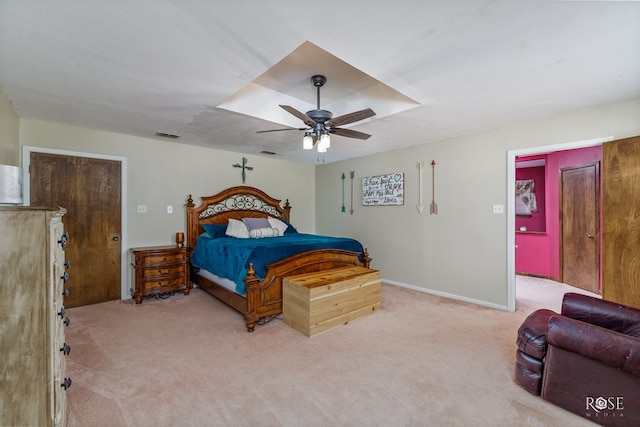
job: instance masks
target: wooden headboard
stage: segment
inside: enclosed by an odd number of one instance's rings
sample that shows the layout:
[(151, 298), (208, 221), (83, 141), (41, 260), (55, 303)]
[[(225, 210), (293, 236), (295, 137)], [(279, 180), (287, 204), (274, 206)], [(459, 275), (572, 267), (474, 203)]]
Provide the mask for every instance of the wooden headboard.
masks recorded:
[(281, 207), (281, 200), (273, 198), (261, 190), (248, 186), (235, 186), (227, 189), (215, 195), (201, 198), (202, 204), (196, 207), (190, 194), (187, 203), (187, 234), (186, 243), (190, 251), (194, 249), (198, 236), (204, 231), (202, 224), (226, 224), (229, 218), (238, 219), (246, 218), (269, 217), (290, 221), (290, 206), (287, 198), (285, 205)]

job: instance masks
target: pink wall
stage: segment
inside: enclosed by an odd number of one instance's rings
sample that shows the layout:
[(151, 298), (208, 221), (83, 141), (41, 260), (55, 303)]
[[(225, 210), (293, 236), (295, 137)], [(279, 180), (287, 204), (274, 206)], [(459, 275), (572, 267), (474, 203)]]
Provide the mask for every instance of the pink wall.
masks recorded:
[[(579, 166), (595, 162), (600, 162), (602, 158), (602, 146), (562, 151), (550, 153), (546, 156), (546, 181), (545, 185), (546, 221), (546, 233), (523, 233), (518, 231), (519, 227), (516, 228), (516, 272), (528, 274), (560, 280), (560, 223), (559, 219), (560, 191), (560, 169), (575, 166)], [(535, 157), (518, 157), (516, 161), (530, 159)]]

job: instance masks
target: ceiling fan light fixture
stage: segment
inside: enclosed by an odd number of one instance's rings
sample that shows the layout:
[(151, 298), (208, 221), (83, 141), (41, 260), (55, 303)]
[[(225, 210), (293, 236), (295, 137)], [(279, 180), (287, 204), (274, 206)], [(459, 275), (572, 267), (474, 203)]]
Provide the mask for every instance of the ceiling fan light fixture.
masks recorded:
[(318, 139), (317, 147), (317, 151), (320, 153), (325, 153), (328, 149), (330, 146), (330, 137), (328, 133), (329, 132), (323, 132)]
[(304, 130), (305, 132), (303, 139), (303, 149), (308, 150), (312, 149), (314, 145), (317, 145), (317, 151), (324, 154), (330, 147), (330, 133), (345, 137), (366, 140), (372, 135), (350, 129), (339, 127), (375, 116), (375, 112), (369, 108), (334, 117), (332, 112), (320, 108), (320, 89), (326, 82), (326, 77), (319, 75), (314, 75), (311, 79), (312, 83), (317, 89), (317, 108), (303, 113), (292, 107), (287, 105), (278, 105), (283, 109), (292, 115), (303, 121), (306, 127), (297, 129), (293, 128), (258, 131), (258, 133), (272, 132), (290, 130)]
[(321, 145), (326, 149), (330, 148), (330, 138), (329, 133), (327, 133), (326, 131), (321, 135), (319, 143)]
[(306, 132), (303, 138), (303, 149), (307, 150), (311, 150), (313, 147), (313, 139), (310, 133), (308, 132)]

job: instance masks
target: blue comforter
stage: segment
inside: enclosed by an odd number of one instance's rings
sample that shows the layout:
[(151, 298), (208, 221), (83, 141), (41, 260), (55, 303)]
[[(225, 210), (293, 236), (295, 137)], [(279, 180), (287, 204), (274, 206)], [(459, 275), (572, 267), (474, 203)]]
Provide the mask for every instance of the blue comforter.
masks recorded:
[(322, 236), (298, 233), (293, 233), (277, 237), (257, 239), (244, 239), (229, 237), (212, 238), (204, 234), (198, 238), (191, 263), (194, 267), (204, 269), (219, 276), (232, 280), (236, 285), (236, 293), (245, 294), (245, 285), (242, 279), (246, 276), (249, 263), (252, 262), (258, 278), (265, 278), (267, 265), (298, 253), (316, 249), (340, 249), (362, 253), (364, 252), (361, 243), (354, 239)]

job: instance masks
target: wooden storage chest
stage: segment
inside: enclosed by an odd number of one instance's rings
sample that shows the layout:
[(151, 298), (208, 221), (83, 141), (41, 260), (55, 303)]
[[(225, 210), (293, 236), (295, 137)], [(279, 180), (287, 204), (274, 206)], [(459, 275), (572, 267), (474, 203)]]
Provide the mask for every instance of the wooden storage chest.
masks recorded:
[(283, 278), (283, 322), (310, 337), (334, 328), (379, 310), (381, 303), (380, 271), (353, 266), (303, 274)]

